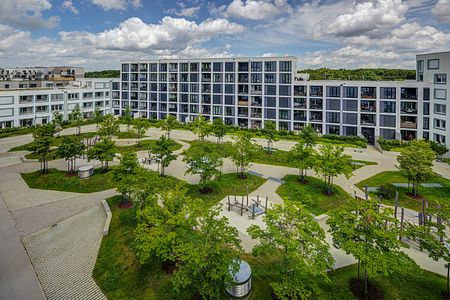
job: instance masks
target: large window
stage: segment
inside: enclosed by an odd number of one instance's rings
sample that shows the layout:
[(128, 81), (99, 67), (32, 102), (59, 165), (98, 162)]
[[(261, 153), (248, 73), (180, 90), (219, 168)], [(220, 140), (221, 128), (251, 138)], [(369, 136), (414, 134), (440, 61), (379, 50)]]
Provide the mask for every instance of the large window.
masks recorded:
[(358, 87), (344, 87), (344, 97), (347, 98), (357, 98), (358, 96)]
[(396, 99), (396, 88), (392, 87), (381, 87), (380, 90), (380, 98), (383, 99)]
[(327, 86), (327, 97), (340, 97), (340, 87), (338, 86)]
[(446, 115), (446, 105), (442, 104), (434, 104), (434, 112), (435, 114)]
[(439, 69), (439, 59), (429, 59), (427, 62), (427, 68), (430, 69)]
[(434, 83), (437, 84), (446, 84), (447, 82), (447, 74), (435, 74), (434, 77)]
[(268, 72), (276, 72), (276, 62), (274, 61), (268, 61), (270, 62), (265, 62), (265, 71)]
[(262, 62), (251, 62), (251, 71), (254, 72), (262, 72)]
[(434, 89), (434, 98), (440, 100), (446, 100), (446, 90), (444, 89)]
[(281, 61), (279, 62), (280, 66), (280, 72), (291, 72), (292, 70), (292, 65), (290, 61)]

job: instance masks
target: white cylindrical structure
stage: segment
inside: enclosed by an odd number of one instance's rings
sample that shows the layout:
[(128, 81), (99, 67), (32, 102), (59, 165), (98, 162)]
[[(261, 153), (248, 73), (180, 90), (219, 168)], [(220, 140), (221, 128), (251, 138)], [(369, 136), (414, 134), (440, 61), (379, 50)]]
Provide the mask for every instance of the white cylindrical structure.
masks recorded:
[(83, 167), (79, 167), (78, 172), (79, 177), (82, 178), (87, 178), (93, 175), (94, 169), (94, 167), (92, 166), (81, 166)]
[(251, 267), (247, 262), (243, 260), (239, 260), (239, 265), (240, 263), (239, 270), (233, 276), (234, 280), (232, 285), (226, 288), (227, 293), (232, 297), (241, 298), (246, 296), (250, 293), (251, 289)]

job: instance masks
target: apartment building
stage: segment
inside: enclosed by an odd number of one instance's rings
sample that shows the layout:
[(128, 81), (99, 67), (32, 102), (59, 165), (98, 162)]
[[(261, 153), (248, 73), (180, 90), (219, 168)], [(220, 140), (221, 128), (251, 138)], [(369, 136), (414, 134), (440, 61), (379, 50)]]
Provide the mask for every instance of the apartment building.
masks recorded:
[(37, 81), (46, 80), (73, 80), (77, 78), (84, 78), (84, 68), (78, 67), (58, 66), (56, 67), (35, 67), (13, 68), (0, 68), (0, 81), (10, 81), (21, 80)]
[(82, 111), (85, 118), (90, 118), (97, 106), (105, 114), (112, 113), (111, 106), (111, 86), (115, 79), (81, 79), (76, 81), (71, 81), (70, 84), (63, 87), (50, 87), (19, 89), (0, 89), (0, 128), (4, 128), (45, 124), (51, 121), (53, 113), (57, 111), (61, 113), (66, 121), (74, 107), (78, 104)]
[(141, 61), (123, 61), (121, 67), (121, 81), (112, 85), (112, 107), (115, 114), (120, 115), (129, 106), (136, 117), (163, 119), (169, 114), (176, 116), (180, 122), (190, 122), (200, 114), (210, 120), (221, 117), (226, 124), (249, 128), (263, 128), (265, 120), (273, 120), (280, 130), (298, 130), (311, 123), (318, 133), (352, 136), (365, 136), (372, 144), (377, 137), (408, 140), (418, 138), (425, 138), (450, 146), (449, 138), (450, 134), (447, 124), (449, 114), (446, 103), (448, 86), (447, 75), (450, 71), (450, 52), (417, 55), (417, 80), (407, 81), (309, 81), (305, 75), (297, 75), (297, 61), (295, 57), (260, 57), (242, 58), (159, 60)]

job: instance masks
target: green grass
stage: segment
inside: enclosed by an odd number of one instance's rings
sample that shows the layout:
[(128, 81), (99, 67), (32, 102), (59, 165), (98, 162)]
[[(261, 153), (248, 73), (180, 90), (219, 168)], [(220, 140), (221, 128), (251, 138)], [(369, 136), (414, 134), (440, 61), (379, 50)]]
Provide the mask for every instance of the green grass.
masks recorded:
[[(49, 154), (47, 160), (50, 161), (57, 159), (58, 159), (62, 158), (57, 154), (57, 150), (55, 149), (51, 149), (49, 152)], [(29, 153), (25, 155), (26, 160), (27, 159), (38, 159), (40, 158), (39, 155), (38, 155), (34, 153)]]
[[(431, 183), (440, 183), (445, 187), (437, 188), (426, 188), (422, 186), (419, 186), (419, 194), (427, 200), (431, 204), (437, 200), (449, 202), (450, 200), (450, 181), (436, 174), (425, 182)], [(369, 187), (377, 187), (383, 184), (402, 183), (407, 183), (408, 181), (401, 173), (400, 171), (385, 171), (360, 182), (355, 185), (363, 191), (366, 184)], [(409, 197), (406, 193), (409, 189), (401, 187), (395, 187), (399, 193), (399, 202), (401, 206), (415, 210), (422, 210), (422, 201)], [(383, 203), (394, 204), (394, 199), (383, 199)], [(368, 192), (373, 197), (377, 197), (377, 192)]]
[[(26, 144), (15, 147), (12, 148), (8, 150), (8, 152), (21, 151), (29, 151), (28, 149), (32, 143), (32, 142)], [(61, 142), (63, 135), (59, 136), (55, 136), (51, 144), (52, 147), (58, 147)], [(81, 137), (84, 139), (87, 138), (91, 138), (97, 135), (97, 133), (95, 132), (84, 132), (86, 133), (81, 133)], [(77, 135), (69, 135), (72, 136), (79, 136)]]
[(188, 155), (193, 152), (194, 152), (203, 145), (207, 145), (211, 147), (212, 151), (220, 156), (225, 158), (230, 156), (232, 150), (232, 146), (231, 142), (217, 143), (209, 141), (206, 141), (202, 142), (198, 140), (194, 140), (190, 141), (183, 141), (191, 145), (190, 146), (189, 148), (183, 151), (183, 155)]
[[(126, 131), (122, 132), (118, 132), (116, 135), (118, 139), (133, 139), (137, 138), (137, 136), (135, 132), (131, 131), (129, 132)], [(146, 137), (145, 135), (140, 138)]]
[(42, 174), (38, 171), (30, 173), (22, 174), (21, 175), (30, 188), (39, 189), (64, 191), (82, 193), (91, 193), (114, 188), (115, 184), (112, 178), (112, 172), (103, 173), (101, 169), (95, 169), (94, 173), (91, 177), (84, 179), (80, 179), (77, 175), (73, 176), (66, 176), (67, 172), (54, 169), (49, 169), (48, 174)]
[(444, 158), (443, 157), (442, 162), (449, 164), (450, 164), (450, 158)]
[(334, 195), (328, 196), (323, 193), (324, 187), (324, 183), (323, 181), (313, 177), (306, 177), (308, 183), (299, 183), (299, 175), (288, 175), (283, 178), (286, 182), (277, 189), (277, 193), (285, 200), (302, 203), (313, 214), (318, 215), (322, 214), (346, 204), (353, 198), (341, 188), (335, 185), (333, 187)]
[[(191, 299), (192, 291), (183, 291), (178, 294), (174, 291), (170, 282), (170, 276), (164, 273), (159, 262), (155, 261), (144, 265), (138, 263), (134, 254), (134, 230), (136, 222), (136, 212), (134, 208), (128, 209), (121, 209), (117, 206), (121, 200), (120, 195), (107, 199), (112, 212), (112, 217), (109, 234), (103, 237), (93, 272), (93, 277), (108, 299)], [(442, 299), (441, 293), (445, 288), (445, 278), (441, 276), (421, 270), (417, 273), (405, 275), (394, 274), (388, 277), (380, 277), (374, 280), (383, 291), (386, 299)], [(274, 258), (256, 258), (247, 253), (243, 257), (252, 267), (252, 293), (249, 299), (254, 300), (271, 300), (272, 289), (269, 284), (272, 280), (277, 280), (278, 260)], [(321, 288), (321, 293), (311, 298), (332, 300), (339, 299), (355, 299), (348, 287), (349, 279), (356, 277), (357, 267), (353, 265), (328, 272), (331, 281), (331, 285), (323, 284)], [(222, 299), (230, 299), (223, 294)]]
[[(142, 140), (138, 143), (127, 146), (117, 146), (117, 152), (122, 154), (126, 152), (133, 151), (133, 152), (145, 150), (149, 150), (151, 151), (156, 145), (156, 140)], [(174, 142), (176, 141), (170, 140), (171, 144), (171, 148), (174, 152), (175, 151), (181, 148), (181, 144)]]

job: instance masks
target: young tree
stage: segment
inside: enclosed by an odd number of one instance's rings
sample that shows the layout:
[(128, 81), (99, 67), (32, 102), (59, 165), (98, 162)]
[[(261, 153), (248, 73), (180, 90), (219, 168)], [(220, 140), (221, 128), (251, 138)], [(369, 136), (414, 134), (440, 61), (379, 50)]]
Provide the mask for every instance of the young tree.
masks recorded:
[(127, 203), (130, 198), (130, 195), (133, 189), (133, 184), (141, 168), (139, 164), (137, 156), (135, 152), (126, 152), (121, 156), (120, 160), (120, 164), (114, 169), (113, 173), (113, 177), (114, 181), (118, 184), (117, 190), (122, 194), (123, 202)]
[(100, 161), (104, 170), (108, 170), (108, 163), (113, 160), (115, 156), (116, 150), (115, 142), (108, 138), (102, 138), (100, 141), (95, 144), (89, 149), (87, 151), (87, 155), (88, 161), (93, 160), (91, 159), (96, 159)]
[(334, 261), (329, 251), (329, 246), (325, 240), (325, 233), (318, 223), (313, 219), (311, 215), (304, 207), (289, 202), (283, 205), (277, 205), (272, 209), (268, 210), (263, 218), (267, 228), (263, 229), (255, 225), (249, 227), (248, 232), (252, 239), (258, 239), (260, 243), (253, 248), (253, 254), (256, 256), (281, 256), (280, 267), (275, 269), (280, 273), (275, 277), (279, 280), (270, 283), (278, 299), (305, 299), (318, 294), (320, 290), (318, 285), (322, 282), (329, 282), (327, 274), (327, 270), (332, 268)]
[(71, 113), (70, 117), (72, 121), (75, 125), (77, 129), (77, 135), (81, 135), (81, 127), (83, 120), (83, 114), (79, 105), (80, 104), (76, 104), (74, 108)]
[(33, 141), (28, 148), (34, 154), (39, 157), (40, 165), (40, 169), (42, 173), (47, 173), (48, 169), (48, 157), (53, 139), (54, 138), (55, 128), (52, 123), (36, 127), (33, 133)]
[(224, 292), (224, 288), (232, 284), (233, 278), (232, 273), (237, 272), (239, 268), (239, 258), (243, 251), (241, 247), (237, 229), (229, 225), (226, 217), (219, 218), (221, 207), (217, 206), (210, 209), (206, 209), (203, 215), (196, 219), (195, 229), (187, 242), (180, 245), (177, 249), (178, 258), (177, 269), (173, 276), (172, 281), (175, 290), (179, 292), (182, 290), (196, 290), (202, 299), (219, 299)]
[(193, 126), (193, 130), (192, 130), (199, 138), (202, 143), (205, 139), (205, 137), (209, 136), (209, 135), (211, 131), (211, 126), (207, 120), (201, 115), (199, 115), (195, 120), (192, 125)]
[(160, 121), (158, 127), (159, 128), (164, 131), (166, 132), (166, 138), (169, 139), (170, 139), (170, 135), (172, 130), (175, 129), (178, 124), (178, 121), (176, 117), (172, 115), (169, 114), (165, 119)]
[(270, 153), (272, 152), (273, 142), (275, 142), (279, 140), (279, 137), (278, 132), (276, 129), (276, 124), (275, 122), (270, 120), (271, 121), (265, 121), (264, 125), (264, 129), (263, 132), (265, 133), (267, 140), (268, 145), (267, 148), (268, 153)]
[(222, 173), (223, 160), (214, 150), (210, 145), (206, 144), (202, 144), (200, 147), (196, 147), (185, 156), (183, 160), (187, 165), (187, 169), (185, 173), (196, 174), (200, 176), (200, 192), (206, 193), (212, 190), (211, 181), (220, 177)]
[(79, 137), (71, 136), (63, 136), (60, 144), (57, 151), (58, 155), (66, 160), (68, 164), (68, 173), (72, 173), (75, 172), (76, 166), (76, 158), (82, 155), (84, 151), (85, 146)]
[(435, 155), (428, 142), (421, 140), (412, 140), (407, 147), (402, 148), (401, 153), (397, 158), (401, 172), (412, 183), (413, 195), (416, 196), (418, 195), (418, 188), (419, 184), (430, 177), (433, 173), (432, 168)]
[(220, 143), (223, 139), (227, 132), (227, 126), (224, 124), (222, 119), (220, 118), (215, 118), (212, 124), (211, 130), (213, 135), (217, 137), (217, 142)]
[(431, 140), (430, 145), (432, 149), (435, 153), (438, 160), (442, 160), (442, 156), (450, 150), (443, 144), (440, 144), (436, 142), (432, 141)]
[(176, 159), (177, 156), (173, 154), (173, 150), (171, 148), (171, 141), (164, 136), (161, 136), (159, 140), (157, 140), (154, 149), (151, 151), (155, 154), (157, 162), (160, 166), (160, 172), (161, 176), (163, 176), (165, 171), (165, 168), (169, 166), (172, 161)]
[(138, 119), (134, 119), (133, 124), (134, 131), (136, 135), (136, 139), (138, 144), (140, 143), (140, 140), (144, 135), (150, 127), (150, 124), (147, 119), (144, 119), (140, 118)]
[(343, 174), (346, 178), (350, 178), (352, 176), (353, 170), (351, 166), (351, 157), (344, 154), (344, 147), (334, 146), (330, 144), (324, 144), (319, 148), (319, 152), (316, 156), (314, 164), (314, 168), (317, 173), (323, 175), (325, 180), (325, 192), (329, 195), (333, 194), (332, 190), (334, 177)]
[(232, 148), (230, 157), (233, 162), (239, 171), (242, 179), (246, 178), (245, 173), (249, 166), (251, 161), (254, 160), (261, 148), (257, 143), (253, 141), (250, 134), (246, 133), (240, 136), (234, 137), (234, 141), (232, 145)]
[(97, 106), (94, 111), (92, 120), (96, 123), (96, 129), (97, 133), (99, 129), (99, 124), (102, 122), (103, 118), (103, 112), (99, 109), (101, 108)]
[(315, 161), (314, 159), (316, 154), (314, 148), (305, 143), (302, 139), (289, 151), (289, 156), (290, 160), (300, 171), (301, 182), (305, 182), (305, 178), (307, 170), (313, 167)]
[(53, 125), (55, 129), (55, 133), (58, 133), (59, 136), (59, 132), (62, 130), (63, 122), (63, 115), (58, 111), (54, 111), (52, 114), (52, 118), (51, 122)]
[(330, 228), (334, 243), (349, 254), (351, 254), (358, 260), (359, 264), (364, 270), (364, 278), (363, 283), (365, 292), (367, 293), (368, 283), (368, 279), (381, 275), (388, 275), (395, 272), (405, 272), (416, 267), (415, 263), (400, 249), (405, 245), (398, 238), (400, 231), (399, 221), (394, 217), (392, 209), (387, 207), (380, 208), (375, 200), (370, 200), (364, 201), (354, 201), (351, 208), (343, 208), (331, 212), (330, 217), (327, 222)]
[(103, 137), (106, 137), (110, 139), (115, 134), (120, 130), (118, 122), (112, 114), (107, 114), (109, 115), (104, 116), (102, 121), (99, 126), (98, 134)]
[(300, 131), (299, 136), (302, 141), (308, 146), (311, 147), (316, 145), (317, 135), (317, 134), (311, 124), (308, 124)]
[(129, 132), (130, 132), (130, 127), (133, 121), (133, 117), (132, 112), (130, 106), (127, 106), (123, 112), (123, 116), (122, 117), (123, 121), (126, 125), (127, 127), (126, 131)]

